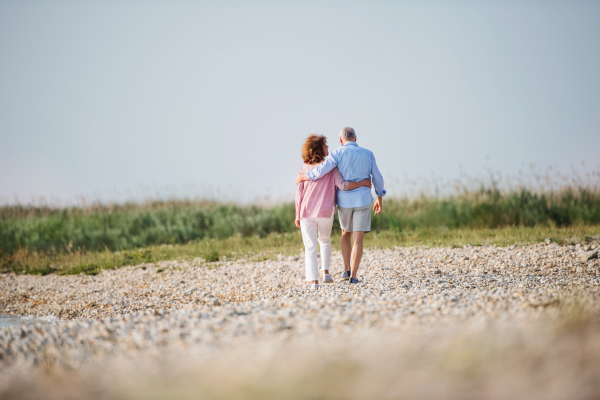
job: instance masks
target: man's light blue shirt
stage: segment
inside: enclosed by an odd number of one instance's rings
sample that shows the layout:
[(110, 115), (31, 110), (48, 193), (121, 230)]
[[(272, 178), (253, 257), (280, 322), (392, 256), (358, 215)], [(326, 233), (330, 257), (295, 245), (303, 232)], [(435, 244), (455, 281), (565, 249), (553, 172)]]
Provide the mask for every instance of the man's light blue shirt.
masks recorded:
[[(369, 178), (371, 179), (373, 186), (378, 197), (386, 195), (383, 178), (377, 166), (373, 153), (369, 150), (362, 148), (352, 141), (346, 142), (342, 147), (331, 152), (325, 159), (322, 164), (307, 173), (308, 178), (312, 181), (318, 180), (337, 166), (344, 180), (350, 182), (357, 182)], [(373, 202), (373, 198), (370, 187), (362, 186), (350, 191), (344, 191), (337, 189), (336, 203), (339, 207), (346, 208), (363, 207)]]

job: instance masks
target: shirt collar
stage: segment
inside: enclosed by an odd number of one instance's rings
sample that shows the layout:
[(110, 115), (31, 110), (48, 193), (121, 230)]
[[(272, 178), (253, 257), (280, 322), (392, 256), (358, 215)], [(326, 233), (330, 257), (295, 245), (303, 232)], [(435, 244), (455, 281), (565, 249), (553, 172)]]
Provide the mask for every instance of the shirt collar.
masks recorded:
[(356, 142), (352, 141), (349, 141), (345, 143), (344, 146), (358, 146)]

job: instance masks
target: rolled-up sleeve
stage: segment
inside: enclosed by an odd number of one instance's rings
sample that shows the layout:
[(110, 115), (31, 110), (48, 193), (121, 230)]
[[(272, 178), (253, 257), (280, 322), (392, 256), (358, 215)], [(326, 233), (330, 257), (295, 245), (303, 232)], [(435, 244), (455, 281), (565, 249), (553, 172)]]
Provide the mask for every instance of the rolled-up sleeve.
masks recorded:
[(377, 197), (385, 196), (386, 192), (384, 188), (384, 181), (382, 176), (377, 166), (375, 158), (372, 153), (372, 166), (371, 171), (372, 179), (372, 183), (376, 193)]
[(311, 170), (306, 174), (311, 181), (315, 181), (321, 178), (330, 171), (338, 165), (334, 158), (330, 155), (328, 155), (323, 162), (317, 167)]

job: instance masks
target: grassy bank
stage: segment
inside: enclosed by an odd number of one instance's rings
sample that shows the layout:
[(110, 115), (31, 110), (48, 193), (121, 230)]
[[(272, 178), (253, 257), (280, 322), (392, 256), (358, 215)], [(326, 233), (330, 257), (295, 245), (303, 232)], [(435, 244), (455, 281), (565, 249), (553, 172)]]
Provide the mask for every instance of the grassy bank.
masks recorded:
[[(12, 254), (0, 257), (0, 272), (10, 272), (36, 274), (57, 273), (61, 274), (98, 273), (102, 270), (128, 265), (135, 265), (168, 260), (201, 258), (209, 262), (238, 259), (242, 258), (254, 261), (259, 261), (276, 257), (280, 254), (300, 256), (303, 248), (301, 235), (298, 230), (292, 233), (270, 234), (263, 238), (234, 236), (222, 239), (212, 239), (208, 238), (184, 244), (155, 245), (133, 250), (113, 251), (107, 250), (101, 251), (75, 250), (67, 253), (33, 252), (23, 249)], [(436, 246), (493, 245), (505, 246), (537, 243), (549, 238), (560, 244), (575, 244), (597, 239), (600, 235), (600, 225), (593, 226), (551, 227), (542, 226), (532, 227), (512, 227), (492, 229), (451, 229), (429, 228), (420, 230), (401, 232), (388, 231), (374, 232), (365, 236), (365, 247), (370, 248), (422, 245)], [(339, 234), (333, 234), (333, 250), (339, 250)]]
[[(277, 254), (299, 254), (302, 248), (301, 236), (294, 224), (295, 208), (291, 202), (270, 207), (252, 205), (248, 206), (201, 201), (186, 201), (178, 200), (63, 208), (18, 205), (0, 207), (0, 270), (31, 273), (96, 273), (102, 269), (179, 258), (201, 258), (210, 261), (226, 258), (251, 257), (271, 257)], [(534, 191), (524, 189), (503, 191), (494, 184), (469, 190), (464, 189), (446, 197), (424, 196), (413, 199), (385, 198), (383, 212), (372, 220), (372, 233), (367, 237), (366, 247), (385, 247), (421, 244), (436, 245), (454, 245), (491, 243), (501, 245), (538, 242), (550, 237), (564, 243), (579, 242), (600, 233), (600, 184), (562, 186), (560, 190)], [(338, 241), (340, 230), (336, 214), (334, 226), (334, 242)]]
[[(211, 239), (221, 240), (235, 236), (264, 238), (274, 233), (282, 234), (295, 232), (293, 204), (284, 204), (271, 207), (245, 206), (205, 202), (175, 201), (164, 202), (155, 201), (142, 204), (100, 205), (83, 208), (76, 207), (63, 209), (43, 207), (9, 206), (0, 208), (0, 248), (6, 255), (26, 250), (62, 254), (77, 251), (124, 251), (166, 244), (183, 244)], [(503, 193), (495, 187), (469, 191), (445, 198), (423, 197), (414, 200), (387, 198), (384, 203), (384, 212), (372, 220), (374, 232), (408, 233), (441, 227), (445, 229), (493, 229), (512, 226), (531, 227), (536, 226), (559, 227), (600, 224), (600, 188), (588, 189), (567, 188), (556, 192), (536, 193), (526, 190)], [(337, 215), (333, 231), (339, 233)]]

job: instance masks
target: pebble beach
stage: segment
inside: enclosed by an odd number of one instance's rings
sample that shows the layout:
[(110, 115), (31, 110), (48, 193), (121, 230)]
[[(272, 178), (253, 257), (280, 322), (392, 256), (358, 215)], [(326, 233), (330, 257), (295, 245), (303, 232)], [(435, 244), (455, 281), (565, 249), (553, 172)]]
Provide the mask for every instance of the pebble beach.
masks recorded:
[[(412, 398), (507, 398), (515, 392), (494, 390), (499, 381), (522, 384), (521, 393), (538, 393), (530, 378), (555, 380), (554, 398), (576, 395), (580, 398), (600, 394), (600, 329), (596, 326), (600, 309), (600, 267), (597, 242), (565, 247), (548, 241), (540, 244), (504, 247), (490, 246), (467, 246), (456, 248), (415, 247), (365, 250), (359, 273), (360, 285), (350, 285), (339, 280), (343, 268), (341, 253), (333, 252), (331, 272), (336, 282), (312, 291), (304, 280), (303, 256), (281, 256), (276, 260), (257, 262), (237, 260), (208, 263), (201, 259), (171, 261), (106, 270), (97, 275), (0, 275), (0, 314), (56, 318), (44, 322), (0, 328), (0, 397), (11, 398), (42, 393), (64, 399), (70, 394), (92, 398), (142, 398), (150, 392), (170, 396), (174, 393), (166, 382), (179, 382), (179, 398), (303, 398), (326, 392), (325, 398), (398, 398), (399, 393), (410, 393)], [(346, 385), (339, 371), (345, 371), (364, 385)], [(65, 384), (58, 384), (67, 371), (79, 371)], [(584, 326), (577, 331), (578, 340), (572, 339), (568, 326)], [(544, 368), (533, 368), (532, 360), (543, 363)], [(320, 382), (309, 386), (311, 377)], [(323, 386), (338, 389), (329, 393)], [(277, 378), (277, 386), (267, 383)], [(483, 360), (480, 354), (493, 354)], [(569, 366), (567, 373), (559, 366)]]

